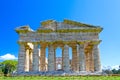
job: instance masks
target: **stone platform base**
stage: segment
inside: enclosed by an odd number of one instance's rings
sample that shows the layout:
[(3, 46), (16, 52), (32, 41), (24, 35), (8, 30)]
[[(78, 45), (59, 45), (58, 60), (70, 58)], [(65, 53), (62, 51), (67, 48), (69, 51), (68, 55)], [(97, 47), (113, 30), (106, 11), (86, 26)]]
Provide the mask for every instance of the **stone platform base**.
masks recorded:
[(87, 75), (105, 75), (101, 72), (79, 72), (67, 71), (69, 72), (61, 71), (49, 71), (45, 72), (19, 72), (13, 73), (13, 76), (73, 76), (84, 75), (82, 76)]

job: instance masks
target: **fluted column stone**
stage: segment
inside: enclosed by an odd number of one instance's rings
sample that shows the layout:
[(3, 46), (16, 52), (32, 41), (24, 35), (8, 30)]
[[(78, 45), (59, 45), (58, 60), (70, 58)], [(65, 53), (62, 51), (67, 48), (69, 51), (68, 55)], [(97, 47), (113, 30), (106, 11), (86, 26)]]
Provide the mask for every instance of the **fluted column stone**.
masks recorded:
[(54, 62), (55, 70), (57, 70), (56, 61), (56, 52), (54, 48)]
[(32, 65), (33, 61), (32, 56), (32, 49), (30, 49), (29, 52), (29, 71), (32, 71)]
[(63, 51), (64, 49), (63, 58), (63, 70), (65, 71), (69, 71), (70, 69), (70, 68), (69, 64), (70, 66), (69, 61), (69, 46), (67, 45), (65, 45)]
[(82, 44), (80, 44), (79, 51), (80, 52), (79, 55), (79, 61), (80, 67), (80, 71), (85, 71), (85, 56), (84, 49), (84, 45)]
[(77, 43), (77, 60), (78, 58), (77, 63), (77, 71), (79, 72), (80, 67), (79, 60), (80, 62), (79, 57), (80, 52), (79, 47), (80, 47)]
[(90, 52), (90, 71), (92, 71), (93, 73), (94, 69), (94, 60), (92, 50)]
[(48, 71), (54, 71), (55, 69), (54, 56), (55, 51), (54, 53), (54, 48), (51, 44), (49, 47), (49, 48), (48, 52), (49, 50), (48, 55)]
[(45, 55), (46, 57), (45, 52), (45, 46), (44, 48), (41, 44), (41, 49), (40, 62), (40, 71), (45, 71), (45, 62), (46, 64), (45, 59), (46, 61)]
[(19, 73), (20, 72), (24, 72), (25, 70), (25, 52), (26, 54), (25, 48), (25, 44), (21, 42), (19, 42), (20, 48), (18, 58), (18, 65), (17, 72)]
[(25, 61), (25, 71), (29, 71), (29, 49), (26, 49), (25, 58), (26, 56)]
[(78, 61), (77, 52), (77, 47), (76, 46), (72, 46), (72, 67), (73, 71), (77, 71), (77, 65)]
[(33, 66), (32, 64), (33, 67), (32, 68), (34, 72), (38, 72), (39, 70), (39, 58), (38, 45), (37, 43), (32, 43), (34, 44), (33, 55)]
[(98, 45), (96, 45), (98, 44), (94, 45), (93, 50), (94, 62), (94, 71), (101, 72), (102, 71), (101, 68), (100, 55)]

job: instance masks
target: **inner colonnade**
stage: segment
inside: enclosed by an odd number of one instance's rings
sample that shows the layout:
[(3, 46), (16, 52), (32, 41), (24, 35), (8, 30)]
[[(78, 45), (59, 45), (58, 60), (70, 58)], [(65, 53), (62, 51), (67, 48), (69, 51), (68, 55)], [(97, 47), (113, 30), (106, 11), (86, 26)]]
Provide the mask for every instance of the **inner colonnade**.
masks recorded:
[[(99, 41), (97, 42), (89, 42), (91, 41), (85, 42), (63, 42), (57, 41), (59, 42), (50, 42), (52, 43), (44, 42), (35, 42), (31, 43), (23, 42), (19, 42), (20, 48), (20, 52), (19, 56), (24, 56), (24, 58), (22, 59), (19, 58), (19, 63), (23, 63), (23, 64), (20, 64), (18, 70), (21, 71), (28, 71), (26, 72), (35, 71), (53, 71), (57, 70), (56, 67), (56, 55), (55, 51), (57, 47), (60, 47), (62, 50), (62, 66), (61, 64), (62, 69), (60, 70), (67, 71), (95, 71), (99, 71), (101, 70), (100, 65), (99, 51), (98, 47)], [(69, 46), (70, 47), (72, 48), (72, 59), (70, 64), (70, 61)], [(48, 48), (48, 59), (46, 59), (46, 48)], [(98, 52), (97, 53), (97, 54), (94, 53)], [(24, 61), (24, 63), (22, 62)]]

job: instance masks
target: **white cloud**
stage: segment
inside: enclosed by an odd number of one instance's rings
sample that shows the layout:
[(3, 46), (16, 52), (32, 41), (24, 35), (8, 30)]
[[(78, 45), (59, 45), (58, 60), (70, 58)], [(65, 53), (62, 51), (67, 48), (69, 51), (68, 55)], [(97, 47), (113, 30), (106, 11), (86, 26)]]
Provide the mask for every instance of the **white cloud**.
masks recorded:
[(119, 65), (115, 65), (110, 68), (118, 70), (119, 69)]
[(102, 69), (107, 70), (105, 69), (110, 69), (110, 70), (114, 69), (118, 70), (119, 69), (119, 65), (114, 65), (112, 66), (102, 66)]
[(13, 55), (9, 53), (6, 54), (2, 56), (0, 56), (0, 60), (16, 60), (18, 58), (14, 56), (16, 55)]

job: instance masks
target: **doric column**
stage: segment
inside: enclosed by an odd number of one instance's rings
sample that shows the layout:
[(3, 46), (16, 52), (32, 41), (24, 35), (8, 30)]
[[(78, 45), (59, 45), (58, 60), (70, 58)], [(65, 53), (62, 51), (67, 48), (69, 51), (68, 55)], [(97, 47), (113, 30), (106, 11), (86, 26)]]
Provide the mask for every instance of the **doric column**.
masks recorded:
[(89, 58), (90, 58), (88, 50), (86, 53), (85, 51), (85, 59), (86, 67), (86, 71), (89, 71), (90, 66), (89, 62), (90, 62)]
[(92, 71), (93, 73), (94, 69), (94, 63), (92, 50), (90, 50), (90, 64), (89, 62), (90, 66), (90, 71)]
[(20, 72), (24, 72), (25, 70), (24, 71), (25, 67), (25, 52), (26, 54), (25, 48), (25, 44), (21, 42), (19, 42), (20, 48), (18, 58), (18, 65), (17, 72), (19, 73)]
[(65, 71), (69, 71), (70, 69), (70, 68), (69, 64), (70, 66), (69, 61), (69, 46), (67, 45), (65, 45), (63, 51), (64, 49), (63, 58), (63, 70)]
[(40, 69), (41, 71), (45, 71), (45, 65), (46, 61), (45, 63), (46, 60), (45, 55), (46, 57), (45, 52), (45, 48), (42, 44), (41, 46), (40, 50), (41, 49), (40, 62)]
[(80, 44), (79, 51), (80, 52), (79, 55), (79, 61), (80, 67), (80, 71), (85, 71), (85, 56), (84, 49), (84, 45), (82, 44)]
[(56, 52), (54, 48), (54, 61), (55, 71), (57, 67), (56, 64)]
[(63, 69), (64, 66), (64, 62), (63, 64), (64, 56), (64, 47), (62, 47), (62, 66), (61, 66), (63, 71), (64, 67)]
[(77, 52), (77, 46), (72, 46), (72, 67), (73, 71), (77, 71), (77, 65), (78, 61)]
[(25, 58), (26, 56), (25, 61), (25, 71), (29, 71), (29, 49), (26, 49)]
[(77, 60), (78, 58), (77, 63), (77, 71), (79, 72), (80, 67), (79, 60), (80, 62), (79, 58), (79, 54), (80, 52), (79, 47), (80, 47), (77, 43)]
[(32, 71), (32, 60), (33, 62), (32, 55), (32, 49), (30, 49), (29, 52), (29, 71)]
[(54, 53), (54, 48), (51, 44), (48, 49), (49, 49), (48, 52), (49, 50), (48, 55), (48, 71), (54, 71), (55, 69), (54, 56), (55, 51)]
[(33, 51), (33, 63), (32, 67), (33, 71), (38, 72), (39, 70), (39, 57), (38, 48), (38, 44), (37, 43), (33, 43), (34, 46)]
[(95, 44), (93, 48), (93, 52), (94, 60), (94, 71), (101, 72), (101, 65), (100, 58), (99, 49), (97, 44)]

